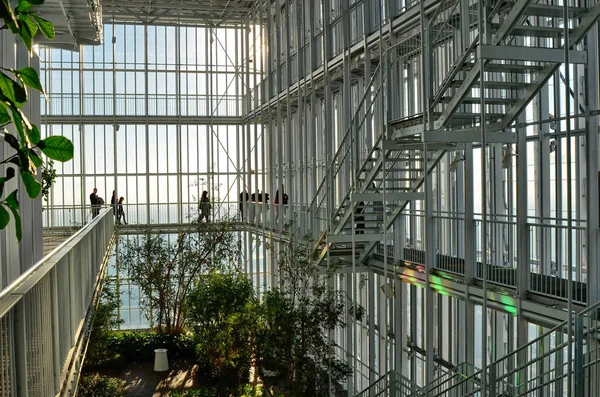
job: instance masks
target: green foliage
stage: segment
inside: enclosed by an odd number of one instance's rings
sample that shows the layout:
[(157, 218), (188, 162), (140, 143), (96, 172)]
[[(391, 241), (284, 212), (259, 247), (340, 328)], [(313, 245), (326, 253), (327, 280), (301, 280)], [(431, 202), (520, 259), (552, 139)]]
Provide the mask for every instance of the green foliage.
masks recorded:
[(80, 378), (78, 388), (78, 396), (83, 397), (121, 397), (125, 396), (125, 381), (115, 378), (95, 373), (84, 375)]
[[(39, 129), (31, 123), (25, 114), (20, 110), (28, 100), (27, 86), (46, 95), (36, 70), (30, 67), (25, 67), (18, 70), (0, 67), (0, 133), (4, 135), (5, 142), (9, 144), (16, 153), (0, 163), (6, 165), (6, 177), (0, 177), (0, 198), (3, 194), (5, 183), (17, 174), (14, 167), (19, 168), (19, 173), (29, 197), (37, 198), (42, 190), (42, 184), (37, 180), (38, 168), (44, 163), (37, 151), (40, 151), (50, 158), (62, 162), (70, 160), (73, 156), (74, 151), (72, 142), (66, 138), (57, 136), (52, 136), (42, 140)], [(49, 39), (54, 39), (55, 32), (53, 24), (32, 11), (33, 6), (44, 4), (44, 0), (19, 0), (13, 10), (10, 0), (0, 0), (0, 16), (4, 23), (0, 29), (9, 29), (13, 34), (17, 35), (30, 51), (37, 33), (40, 32)], [(0, 201), (0, 229), (4, 229), (10, 221), (9, 210), (15, 219), (17, 240), (21, 241), (22, 231), (19, 202), (15, 198), (12, 202), (8, 203), (6, 199)], [(12, 124), (19, 138), (10, 133), (7, 129)]]
[(115, 313), (120, 303), (118, 296), (114, 289), (104, 287), (101, 298), (95, 310), (90, 329), (90, 337), (87, 350), (86, 359), (86, 365), (93, 367), (100, 366), (104, 363), (114, 359), (115, 352), (109, 348), (110, 338), (114, 332), (113, 330), (118, 327), (121, 322), (117, 317)]
[(154, 350), (160, 348), (167, 348), (169, 359), (186, 358), (194, 358), (194, 340), (191, 335), (183, 334), (179, 335), (175, 334), (159, 334), (147, 332), (130, 332), (114, 332), (111, 336), (107, 338), (107, 349), (113, 354), (118, 354), (124, 361), (150, 361), (154, 359)]
[(50, 188), (52, 187), (56, 180), (57, 176), (56, 170), (54, 168), (54, 160), (48, 160), (42, 167), (42, 171), (41, 175), (42, 179), (42, 195), (43, 199), (47, 202), (49, 197)]
[[(264, 323), (256, 337), (256, 363), (258, 371), (266, 385), (274, 385), (281, 389), (286, 396), (302, 397), (307, 396), (330, 396), (333, 391), (350, 373), (348, 366), (336, 357), (327, 335), (336, 328), (345, 326), (343, 320), (347, 298), (343, 293), (334, 290), (328, 283), (332, 273), (322, 271), (311, 253), (310, 245), (291, 241), (281, 245), (277, 260), (280, 278), (280, 286), (266, 293), (262, 306)], [(269, 378), (266, 373), (273, 373), (277, 375)]]
[[(204, 389), (193, 390), (189, 390), (173, 391), (169, 392), (168, 397), (213, 397), (221, 395), (219, 390), (215, 388), (202, 388)], [(262, 389), (260, 385), (255, 386), (247, 384), (242, 386), (241, 386), (236, 390), (231, 391), (227, 395), (227, 397), (259, 397), (263, 396)]]
[(97, 349), (92, 349), (88, 346), (88, 352), (85, 363), (86, 370), (101, 370), (109, 368), (113, 369), (123, 367), (127, 362), (142, 361), (150, 361), (154, 360), (154, 350), (160, 348), (166, 348), (170, 359), (186, 358), (192, 360), (195, 356), (195, 343), (193, 337), (187, 334), (178, 335), (172, 334), (158, 334), (151, 332), (140, 332), (128, 331), (124, 332), (107, 330), (103, 338), (98, 338)]
[(236, 389), (248, 382), (253, 355), (253, 339), (259, 325), (258, 303), (255, 297), (252, 282), (244, 275), (240, 273), (221, 274), (217, 273), (212, 273), (197, 284), (196, 288), (190, 293), (187, 303), (187, 314), (194, 331), (196, 346), (197, 360), (200, 372), (205, 374), (220, 390), (229, 393), (232, 387)]
[(184, 309), (186, 299), (190, 291), (201, 276), (215, 270), (224, 271), (238, 263), (241, 255), (241, 244), (233, 230), (233, 223), (225, 221), (209, 225), (197, 224), (197, 231), (180, 233), (175, 242), (170, 243), (166, 236), (150, 234), (132, 239), (122, 238), (120, 242), (121, 246), (118, 264), (120, 271), (128, 276), (133, 283), (140, 286), (142, 307), (156, 323), (158, 333), (182, 333), (186, 324)]

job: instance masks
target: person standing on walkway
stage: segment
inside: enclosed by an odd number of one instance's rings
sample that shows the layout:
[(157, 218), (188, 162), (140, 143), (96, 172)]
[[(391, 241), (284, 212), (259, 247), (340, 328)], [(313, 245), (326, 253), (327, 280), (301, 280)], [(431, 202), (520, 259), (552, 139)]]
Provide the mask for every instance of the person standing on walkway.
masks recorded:
[(111, 199), (111, 206), (113, 209), (113, 215), (114, 215), (116, 220), (118, 220), (117, 215), (118, 196), (117, 195), (116, 190), (113, 190), (113, 193)]
[(94, 188), (92, 193), (91, 193), (89, 197), (90, 198), (92, 217), (94, 218), (98, 215), (100, 210), (99, 205), (99, 198), (97, 194), (97, 188)]
[(211, 208), (210, 200), (208, 196), (208, 192), (207, 191), (203, 191), (200, 201), (200, 214), (199, 221), (201, 221), (205, 218), (206, 218), (206, 222), (210, 222), (209, 217), (210, 212)]
[(124, 211), (123, 206), (124, 197), (120, 197), (117, 208), (117, 223), (120, 224), (121, 224), (121, 217), (123, 220), (123, 224), (127, 225), (128, 224), (126, 220)]

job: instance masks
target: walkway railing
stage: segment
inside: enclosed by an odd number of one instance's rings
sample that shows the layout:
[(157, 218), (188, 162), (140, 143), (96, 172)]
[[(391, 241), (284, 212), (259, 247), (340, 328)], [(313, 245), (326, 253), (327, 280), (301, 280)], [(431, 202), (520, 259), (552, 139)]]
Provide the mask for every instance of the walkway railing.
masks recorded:
[(0, 396), (17, 396), (40, 397), (72, 395), (77, 381), (85, 339), (86, 326), (101, 278), (101, 273), (106, 262), (113, 236), (114, 220), (110, 209), (105, 209), (84, 227), (0, 292)]
[[(242, 204), (237, 202), (212, 202), (209, 217), (209, 222), (231, 221), (244, 223), (259, 228), (264, 228), (268, 230), (285, 230), (289, 233), (302, 237), (308, 235), (316, 241), (327, 226), (327, 222), (325, 210), (310, 214), (308, 206), (297, 204), (278, 204), (248, 201)], [(126, 221), (129, 226), (164, 225), (173, 225), (188, 224), (200, 218), (198, 202), (183, 203), (123, 204), (124, 217), (120, 220), (123, 225)], [(92, 220), (90, 205), (79, 206), (50, 206), (44, 208), (43, 217), (44, 228), (49, 229), (55, 228), (62, 230), (66, 228), (76, 230)], [(106, 203), (104, 208), (111, 208)], [(206, 217), (201, 220), (206, 222)]]

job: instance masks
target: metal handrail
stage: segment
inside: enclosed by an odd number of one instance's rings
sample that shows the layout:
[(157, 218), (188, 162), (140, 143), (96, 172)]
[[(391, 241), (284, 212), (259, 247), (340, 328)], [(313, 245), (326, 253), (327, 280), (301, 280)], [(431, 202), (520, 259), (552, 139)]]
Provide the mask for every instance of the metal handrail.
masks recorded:
[[(377, 65), (377, 66), (368, 84), (365, 88), (363, 96), (357, 107), (357, 110), (352, 118), (346, 131), (339, 145), (338, 149), (332, 159), (330, 163), (327, 167), (325, 171), (325, 175), (327, 176), (335, 164), (337, 158), (342, 150), (344, 146), (343, 145), (351, 134), (350, 133), (354, 121), (359, 113), (358, 111), (362, 106), (366, 100), (371, 94), (369, 90), (373, 85), (376, 79), (377, 74), (381, 69), (381, 63)], [(312, 208), (322, 188), (326, 185), (327, 177), (324, 177), (313, 196), (313, 198), (310, 203), (308, 207)], [(382, 90), (378, 89), (375, 96)]]
[[(0, 317), (4, 316), (6, 312), (15, 306), (20, 299), (12, 299), (11, 297), (7, 307), (7, 301), (9, 297), (17, 295), (21, 297), (35, 285), (40, 279), (46, 275), (67, 252), (66, 251), (59, 257), (54, 257), (67, 246), (70, 247), (76, 242), (81, 240), (82, 236), (88, 233), (106, 214), (112, 210), (108, 208), (104, 210), (94, 219), (84, 227), (79, 230), (51, 251), (35, 264), (24, 272), (16, 279), (0, 291)], [(47, 266), (49, 264), (52, 266)]]
[[(528, 349), (542, 341), (550, 335), (554, 333), (563, 333), (563, 329), (567, 327), (569, 322), (578, 317), (583, 317), (592, 314), (592, 312), (597, 312), (600, 308), (600, 301), (592, 305), (577, 313), (573, 313), (569, 319), (557, 325), (543, 334), (532, 340), (503, 357), (490, 364), (488, 368), (492, 368), (497, 366), (501, 366), (509, 357), (513, 357), (523, 353)], [(500, 381), (516, 373), (525, 369), (535, 363), (538, 362), (563, 349), (569, 345), (569, 341), (565, 341), (546, 351), (542, 354), (537, 355), (534, 359), (529, 360), (521, 364), (517, 367), (505, 372), (502, 376), (496, 377), (496, 385)], [(577, 334), (575, 334), (571, 343), (577, 343)], [(565, 363), (556, 363), (556, 366), (561, 366)]]
[[(357, 116), (361, 113), (357, 112), (371, 95), (370, 89), (375, 82), (378, 74), (382, 72), (384, 66), (382, 61), (377, 66), (371, 77), (367, 86), (365, 87), (363, 96), (358, 104), (356, 108), (357, 110), (354, 114), (339, 145), (338, 149), (332, 159), (325, 172), (326, 177), (322, 180), (314, 194), (309, 206), (312, 209), (322, 189), (326, 184), (327, 180), (327, 176), (335, 164), (338, 157), (343, 148), (343, 144), (347, 141)], [(414, 39), (418, 35), (414, 35), (386, 49), (382, 55), (381, 53), (381, 59), (389, 55), (389, 53)], [(381, 93), (381, 86), (376, 92), (375, 98), (380, 91)], [(383, 87), (383, 80), (382, 85)]]

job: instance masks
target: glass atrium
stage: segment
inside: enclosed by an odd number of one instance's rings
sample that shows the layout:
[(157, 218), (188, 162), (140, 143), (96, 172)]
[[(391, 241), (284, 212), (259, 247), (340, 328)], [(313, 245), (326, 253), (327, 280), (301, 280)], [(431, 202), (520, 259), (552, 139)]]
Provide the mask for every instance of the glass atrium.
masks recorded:
[[(58, 175), (46, 201), (22, 197), (23, 241), (16, 245), (14, 224), (1, 231), (1, 329), (0, 395), (55, 395), (66, 387), (77, 367), (59, 374), (81, 342), (82, 329), (76, 327), (57, 336), (50, 330), (85, 320), (96, 284), (81, 287), (82, 305), (65, 320), (57, 314), (37, 320), (36, 313), (63, 311), (80, 304), (67, 297), (74, 287), (63, 279), (73, 266), (86, 266), (84, 277), (95, 277), (105, 263), (110, 276), (119, 277), (113, 259), (113, 233), (120, 229), (135, 234), (150, 229), (172, 235), (186, 225), (204, 190), (213, 202), (213, 221), (235, 216), (245, 253), (240, 263), (252, 279), (259, 295), (280, 281), (271, 245), (309, 235), (323, 269), (342, 263), (330, 283), (366, 311), (360, 319), (347, 309), (345, 324), (330, 335), (338, 357), (345, 359), (353, 372), (344, 386), (349, 395), (446, 396), (600, 396), (600, 349), (597, 330), (600, 300), (599, 149), (599, 1), (393, 0), (180, 1), (161, 4), (136, 0), (123, 4), (114, 0), (95, 3), (96, 18), (57, 24), (58, 42), (39, 41), (32, 56), (6, 32), (0, 32), (0, 66), (31, 65), (38, 69), (48, 100), (35, 94), (26, 110), (45, 136), (65, 136), (74, 143), (74, 160), (54, 165)], [(140, 308), (139, 287), (122, 278), (118, 284), (124, 330), (152, 327)], [(111, 215), (93, 220), (88, 198), (94, 187), (107, 203), (115, 190), (124, 199), (128, 225), (116, 225)], [(43, 259), (42, 234), (82, 229), (74, 243)], [(35, 361), (45, 368), (46, 388), (35, 389)], [(274, 205), (273, 198), (284, 186), (290, 202)], [(31, 394), (16, 393), (19, 382), (28, 382)], [(48, 350), (36, 355), (31, 351), (36, 342)], [(12, 153), (3, 140), (3, 159)], [(239, 200), (244, 192), (254, 196), (253, 200)]]

